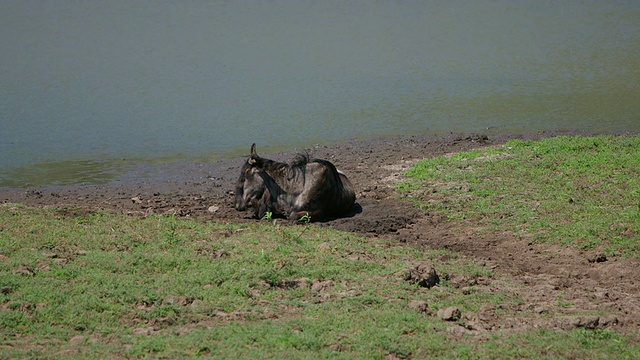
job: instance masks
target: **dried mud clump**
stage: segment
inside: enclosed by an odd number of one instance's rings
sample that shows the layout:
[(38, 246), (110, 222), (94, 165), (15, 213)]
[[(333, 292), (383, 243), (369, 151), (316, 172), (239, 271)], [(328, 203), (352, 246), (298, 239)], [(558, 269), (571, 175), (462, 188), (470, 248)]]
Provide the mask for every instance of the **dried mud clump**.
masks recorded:
[(440, 319), (442, 319), (446, 321), (456, 321), (460, 319), (462, 315), (460, 310), (456, 307), (449, 307), (442, 309), (438, 310), (437, 315)]
[(404, 280), (412, 282), (417, 284), (422, 287), (430, 288), (440, 283), (440, 279), (432, 263), (422, 262), (414, 267), (410, 268), (404, 276)]

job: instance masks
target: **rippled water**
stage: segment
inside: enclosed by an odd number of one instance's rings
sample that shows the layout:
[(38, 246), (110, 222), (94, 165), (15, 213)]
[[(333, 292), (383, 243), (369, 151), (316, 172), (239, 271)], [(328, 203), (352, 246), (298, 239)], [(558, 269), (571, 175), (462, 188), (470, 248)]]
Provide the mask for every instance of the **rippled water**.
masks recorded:
[(480, 131), (491, 128), (507, 131), (568, 130), (640, 131), (640, 2), (565, 1), (561, 2), (463, 1), (381, 2), (177, 2), (125, 1), (91, 2), (19, 0), (2, 2), (0, 17), (0, 186), (107, 182), (118, 174), (124, 163), (189, 159), (218, 159), (245, 152), (253, 141), (263, 147), (299, 147), (363, 137), (453, 131)]

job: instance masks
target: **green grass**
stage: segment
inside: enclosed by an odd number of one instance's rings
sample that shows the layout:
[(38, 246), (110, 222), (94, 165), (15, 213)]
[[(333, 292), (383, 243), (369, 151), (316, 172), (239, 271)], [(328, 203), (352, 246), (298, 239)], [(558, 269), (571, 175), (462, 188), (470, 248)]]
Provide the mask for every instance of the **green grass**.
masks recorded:
[[(638, 345), (615, 333), (532, 331), (519, 335), (494, 333), (477, 342), (473, 336), (456, 340), (447, 329), (461, 324), (443, 321), (433, 315), (439, 308), (456, 305), (466, 314), (488, 304), (509, 310), (522, 302), (516, 295), (495, 289), (491, 284), (494, 275), (489, 268), (451, 252), (404, 245), (308, 225), (283, 226), (262, 222), (247, 224), (223, 224), (155, 216), (145, 218), (100, 212), (89, 213), (72, 209), (36, 209), (10, 204), (0, 206), (0, 358), (181, 358), (204, 357), (239, 358), (469, 358), (539, 356), (572, 357), (602, 357), (640, 350)], [(422, 261), (432, 261), (443, 280), (440, 285), (430, 289), (421, 288), (402, 279), (408, 268)], [(489, 284), (468, 292), (453, 285), (451, 278), (485, 278)], [(426, 300), (432, 314), (422, 313), (408, 307), (409, 300)], [(577, 338), (585, 343), (578, 347), (566, 345)], [(326, 281), (324, 289), (313, 288)]]
[(483, 149), (420, 161), (407, 174), (411, 179), (400, 185), (402, 190), (426, 211), (438, 212), (452, 219), (471, 220), (490, 230), (512, 232), (521, 236), (529, 236), (539, 242), (570, 245), (586, 249), (598, 249), (607, 253), (620, 252), (628, 256), (640, 258), (640, 136), (600, 136), (596, 137), (559, 137), (536, 141), (513, 140), (502, 146)]

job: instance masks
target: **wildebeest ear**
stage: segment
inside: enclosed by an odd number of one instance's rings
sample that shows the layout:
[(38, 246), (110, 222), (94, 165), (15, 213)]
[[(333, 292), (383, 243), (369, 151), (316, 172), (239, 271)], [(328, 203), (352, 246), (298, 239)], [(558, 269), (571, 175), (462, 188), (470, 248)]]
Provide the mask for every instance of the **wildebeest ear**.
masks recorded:
[(257, 157), (256, 146), (256, 145), (254, 142), (251, 147), (250, 155), (253, 157)]

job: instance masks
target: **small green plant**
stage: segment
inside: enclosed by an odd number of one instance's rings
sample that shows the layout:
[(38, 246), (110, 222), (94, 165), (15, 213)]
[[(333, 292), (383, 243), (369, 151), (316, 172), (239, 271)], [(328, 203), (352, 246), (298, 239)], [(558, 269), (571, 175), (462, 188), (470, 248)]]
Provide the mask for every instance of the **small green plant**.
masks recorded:
[[(166, 218), (165, 223), (164, 229), (162, 232), (165, 244), (171, 246), (169, 245), (174, 245), (180, 241), (180, 235), (178, 226), (179, 222), (176, 220), (175, 216), (171, 215), (170, 217)], [(158, 224), (160, 225), (162, 221), (158, 220)]]
[[(272, 221), (275, 229), (280, 233), (283, 240), (287, 242), (293, 241), (294, 242), (300, 243), (302, 235), (309, 229), (306, 227), (296, 234), (291, 231), (292, 228), (287, 227), (283, 227), (277, 224), (273, 217), (273, 212), (266, 212), (264, 216), (260, 220)], [(295, 222), (306, 225), (310, 224), (311, 220), (311, 215), (307, 212)]]
[(311, 214), (310, 216), (309, 212), (306, 212), (299, 220), (298, 218), (298, 222), (302, 223), (307, 224), (311, 222)]
[(273, 213), (271, 211), (267, 211), (262, 217), (261, 220), (266, 221), (272, 221), (273, 219)]

